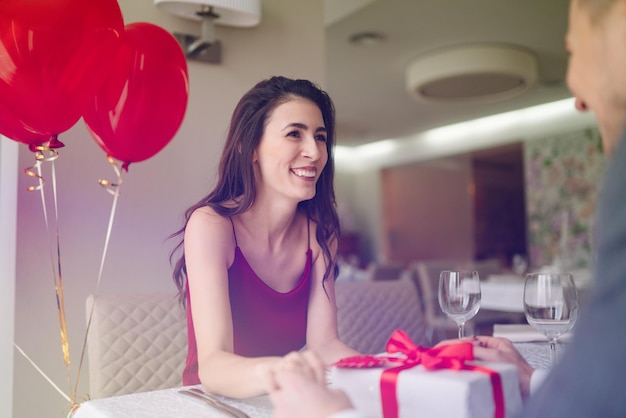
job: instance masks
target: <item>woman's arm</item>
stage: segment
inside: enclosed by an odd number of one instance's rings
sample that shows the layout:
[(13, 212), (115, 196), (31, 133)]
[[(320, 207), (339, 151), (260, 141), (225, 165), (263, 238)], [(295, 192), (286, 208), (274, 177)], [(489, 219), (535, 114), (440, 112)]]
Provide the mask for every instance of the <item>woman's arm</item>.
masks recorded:
[[(337, 326), (337, 311), (335, 295), (335, 284), (332, 276), (322, 283), (323, 276), (326, 269), (326, 264), (319, 244), (311, 242), (311, 246), (314, 254), (312, 277), (312, 284), (308, 310), (307, 337), (307, 348), (316, 352), (322, 359), (327, 366), (342, 358), (360, 354), (339, 340)], [(333, 260), (336, 258), (337, 242), (335, 239), (330, 247)]]
[(280, 357), (247, 358), (234, 354), (232, 318), (228, 282), (228, 269), (233, 261), (235, 245), (230, 220), (217, 214), (212, 209), (205, 207), (195, 211), (190, 218), (185, 231), (185, 255), (191, 303), (191, 309), (197, 345), (199, 376), (203, 386), (207, 391), (233, 397), (246, 397), (258, 395), (264, 392), (262, 377), (258, 369), (260, 365), (269, 365), (279, 361)]

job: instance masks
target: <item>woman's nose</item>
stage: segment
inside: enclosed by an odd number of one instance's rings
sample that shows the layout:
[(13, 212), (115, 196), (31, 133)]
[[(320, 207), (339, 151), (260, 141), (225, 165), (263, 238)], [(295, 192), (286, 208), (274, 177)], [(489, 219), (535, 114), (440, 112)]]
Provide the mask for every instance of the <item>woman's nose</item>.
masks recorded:
[(316, 140), (312, 137), (307, 137), (303, 142), (303, 155), (315, 161), (320, 158), (321, 153), (319, 147), (322, 143)]

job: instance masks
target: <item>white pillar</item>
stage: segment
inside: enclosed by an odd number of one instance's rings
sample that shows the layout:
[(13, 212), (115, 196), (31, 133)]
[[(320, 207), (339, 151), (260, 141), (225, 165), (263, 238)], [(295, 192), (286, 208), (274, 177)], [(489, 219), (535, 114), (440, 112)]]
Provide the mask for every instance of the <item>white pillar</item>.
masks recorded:
[(15, 290), (16, 268), (16, 236), (17, 214), (17, 184), (18, 162), (18, 143), (10, 140), (0, 135), (0, 286), (1, 290), (0, 295), (0, 371), (0, 404), (7, 417), (12, 416), (13, 390), (14, 351), (13, 347), (14, 335)]

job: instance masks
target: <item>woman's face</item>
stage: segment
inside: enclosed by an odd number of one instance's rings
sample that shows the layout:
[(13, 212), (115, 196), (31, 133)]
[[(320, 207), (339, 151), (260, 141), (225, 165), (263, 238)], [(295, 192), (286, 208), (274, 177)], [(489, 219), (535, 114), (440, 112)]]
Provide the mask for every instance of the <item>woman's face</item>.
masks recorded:
[(269, 114), (261, 140), (253, 155), (253, 161), (258, 193), (281, 195), (285, 196), (298, 202), (311, 199), (315, 196), (317, 181), (328, 160), (328, 154), (326, 146), (327, 133), (321, 112), (316, 104), (306, 99), (297, 97), (289, 100), (279, 105)]

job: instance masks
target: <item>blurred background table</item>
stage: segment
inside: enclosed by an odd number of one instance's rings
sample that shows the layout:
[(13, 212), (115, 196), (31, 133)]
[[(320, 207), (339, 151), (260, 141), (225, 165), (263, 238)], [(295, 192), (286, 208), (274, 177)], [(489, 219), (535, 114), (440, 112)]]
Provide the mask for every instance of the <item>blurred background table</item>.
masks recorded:
[(481, 309), (486, 309), (509, 312), (524, 312), (523, 300), (524, 288), (524, 278), (516, 276), (493, 275), (481, 282)]

